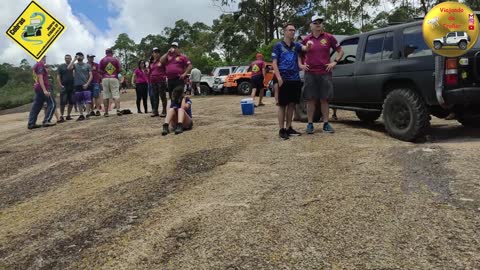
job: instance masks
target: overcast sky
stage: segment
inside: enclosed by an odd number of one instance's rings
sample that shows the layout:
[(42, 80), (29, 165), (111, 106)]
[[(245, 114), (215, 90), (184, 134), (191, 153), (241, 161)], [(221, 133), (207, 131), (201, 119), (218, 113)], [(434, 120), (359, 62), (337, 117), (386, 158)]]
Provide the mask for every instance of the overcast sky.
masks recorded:
[[(167, 26), (171, 27), (178, 19), (184, 19), (191, 23), (199, 21), (211, 25), (214, 19), (218, 18), (221, 13), (217, 8), (212, 6), (211, 0), (179, 0), (173, 1), (157, 0), (51, 0), (37, 0), (37, 2), (67, 27), (66, 31), (50, 48), (47, 53), (47, 62), (52, 63), (62, 63), (65, 53), (74, 54), (79, 50), (85, 54), (94, 53), (98, 62), (104, 54), (105, 48), (112, 46), (119, 33), (126, 33), (138, 43), (141, 38), (149, 34), (159, 34)], [(6, 62), (18, 65), (23, 57), (33, 63), (34, 60), (15, 43), (8, 38), (5, 33), (9, 27), (32, 0), (16, 0), (12, 1), (0, 0), (0, 27), (3, 33), (0, 38), (0, 63)]]

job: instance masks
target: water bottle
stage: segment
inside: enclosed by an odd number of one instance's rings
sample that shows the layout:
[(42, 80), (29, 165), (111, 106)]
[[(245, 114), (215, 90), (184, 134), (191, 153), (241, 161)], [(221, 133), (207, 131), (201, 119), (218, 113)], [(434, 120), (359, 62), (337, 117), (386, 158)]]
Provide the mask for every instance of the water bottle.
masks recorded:
[(269, 88), (266, 93), (266, 97), (271, 97), (271, 91)]

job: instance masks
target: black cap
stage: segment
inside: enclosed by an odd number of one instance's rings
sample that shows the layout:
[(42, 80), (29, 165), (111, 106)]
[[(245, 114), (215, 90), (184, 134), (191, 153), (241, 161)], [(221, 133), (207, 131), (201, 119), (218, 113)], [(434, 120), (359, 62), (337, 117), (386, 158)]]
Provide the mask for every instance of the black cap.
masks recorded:
[(76, 56), (82, 56), (83, 58), (84, 54), (82, 52), (78, 52), (77, 51)]

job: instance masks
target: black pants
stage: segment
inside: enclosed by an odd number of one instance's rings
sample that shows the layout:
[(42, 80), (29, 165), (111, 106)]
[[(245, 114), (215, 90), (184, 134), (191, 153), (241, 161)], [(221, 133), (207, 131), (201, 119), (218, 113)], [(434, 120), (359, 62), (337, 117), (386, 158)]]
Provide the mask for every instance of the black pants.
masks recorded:
[(162, 114), (166, 113), (167, 102), (166, 93), (167, 89), (167, 85), (166, 82), (161, 82), (159, 83), (151, 83), (152, 96), (152, 100), (153, 108), (152, 107), (153, 114), (158, 114), (159, 105), (160, 97), (162, 101)]
[(171, 100), (172, 96), (172, 93), (173, 91), (176, 87), (180, 86), (184, 87), (185, 83), (185, 81), (179, 78), (174, 78), (176, 79), (169, 79), (168, 82), (168, 90), (170, 98)]
[(136, 85), (136, 95), (137, 99), (136, 100), (137, 110), (140, 111), (140, 104), (143, 99), (144, 112), (146, 113), (148, 110), (147, 100), (148, 98), (148, 84), (146, 83), (139, 83), (137, 84)]

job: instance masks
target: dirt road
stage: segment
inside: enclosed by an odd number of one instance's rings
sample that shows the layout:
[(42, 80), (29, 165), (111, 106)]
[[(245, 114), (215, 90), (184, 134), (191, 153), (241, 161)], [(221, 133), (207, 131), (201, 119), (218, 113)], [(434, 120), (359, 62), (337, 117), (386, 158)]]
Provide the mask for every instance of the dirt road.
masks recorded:
[[(26, 113), (0, 115), (0, 269), (348, 269), (480, 269), (480, 132), (463, 128), (454, 121), (433, 120), (432, 135), (426, 143), (416, 144), (401, 142), (386, 136), (380, 123), (368, 126), (360, 124), (352, 113), (339, 111), (340, 120), (332, 124), (337, 131), (334, 135), (318, 133), (283, 141), (279, 139), (272, 98), (252, 117), (240, 115), (238, 96), (213, 96), (193, 99), (194, 129), (181, 135), (160, 136), (161, 121), (144, 115), (100, 117), (84, 122), (70, 122), (46, 129), (32, 131), (26, 130)], [(304, 130), (304, 124), (294, 123), (299, 130)], [(132, 100), (123, 103), (134, 109)]]

